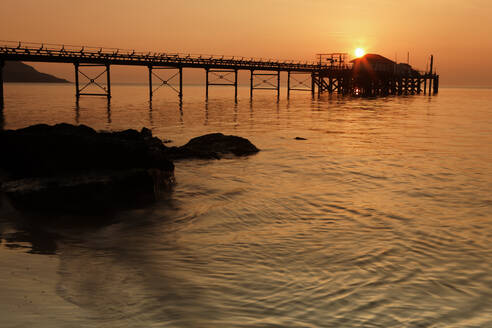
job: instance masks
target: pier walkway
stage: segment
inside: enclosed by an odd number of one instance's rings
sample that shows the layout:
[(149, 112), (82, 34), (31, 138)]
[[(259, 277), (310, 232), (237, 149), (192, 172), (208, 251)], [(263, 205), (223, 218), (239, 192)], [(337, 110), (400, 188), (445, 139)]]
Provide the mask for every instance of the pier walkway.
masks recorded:
[[(286, 61), (230, 56), (198, 55), (173, 53), (151, 52), (137, 52), (133, 50), (124, 50), (120, 49), (17, 42), (9, 41), (0, 41), (0, 105), (3, 105), (3, 87), (2, 70), (5, 61), (48, 62), (74, 64), (75, 74), (76, 95), (77, 99), (83, 95), (111, 97), (110, 66), (115, 65), (143, 66), (148, 68), (149, 86), (149, 96), (151, 101), (156, 90), (163, 86), (170, 86), (182, 99), (183, 93), (183, 68), (200, 68), (206, 70), (206, 97), (208, 97), (209, 85), (234, 86), (237, 100), (238, 70), (245, 70), (250, 71), (250, 94), (252, 98), (254, 89), (274, 90), (280, 95), (280, 72), (287, 72), (287, 94), (292, 90), (309, 91), (314, 94), (317, 86), (319, 93), (325, 92), (352, 93), (355, 89), (351, 76), (351, 68), (349, 64), (333, 60), (325, 62), (314, 62)], [(410, 78), (418, 80), (396, 89), (402, 92), (421, 93), (420, 82), (429, 80), (429, 85), (436, 79), (436, 75), (431, 73), (424, 73), (414, 77), (407, 76), (401, 78)], [(90, 76), (82, 71), (84, 67), (101, 67), (102, 73), (94, 77)], [(175, 74), (170, 78), (164, 79), (156, 73), (160, 69), (174, 70)], [(90, 93), (84, 92), (89, 85), (97, 86), (101, 93)], [(304, 75), (304, 79), (295, 79), (294, 74)], [(159, 85), (154, 89), (153, 80), (159, 79)], [(81, 85), (79, 76), (84, 76), (87, 80)], [(106, 75), (106, 84), (99, 83), (97, 79), (103, 79)], [(311, 81), (307, 82), (305, 77), (309, 77)], [(433, 92), (438, 92), (436, 87)]]

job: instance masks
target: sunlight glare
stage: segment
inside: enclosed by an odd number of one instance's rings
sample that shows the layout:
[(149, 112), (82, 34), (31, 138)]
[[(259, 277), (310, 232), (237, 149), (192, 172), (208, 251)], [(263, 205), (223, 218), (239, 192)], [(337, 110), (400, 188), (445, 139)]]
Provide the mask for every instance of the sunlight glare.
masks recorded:
[(364, 56), (365, 54), (365, 53), (364, 49), (360, 48), (357, 48), (355, 51), (356, 58), (357, 56), (358, 58)]

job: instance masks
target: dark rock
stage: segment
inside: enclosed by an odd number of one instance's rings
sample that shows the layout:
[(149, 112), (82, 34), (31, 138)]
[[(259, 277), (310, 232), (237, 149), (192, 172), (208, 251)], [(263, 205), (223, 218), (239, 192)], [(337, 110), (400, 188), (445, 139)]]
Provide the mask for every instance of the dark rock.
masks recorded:
[(9, 130), (0, 132), (0, 148), (2, 152), (2, 160), (0, 166), (14, 178), (57, 176), (65, 174), (73, 175), (73, 171), (102, 170), (108, 169), (115, 170), (120, 170), (136, 168), (155, 168), (173, 172), (174, 165), (166, 156), (166, 148), (159, 139), (152, 137), (151, 133), (144, 131), (140, 133), (134, 130), (128, 130), (112, 133), (106, 132), (98, 133), (85, 125), (75, 126), (67, 124), (59, 124), (52, 126), (41, 124), (18, 130)]
[(258, 152), (260, 150), (248, 140), (239, 136), (224, 135), (221, 133), (213, 133), (191, 139), (188, 143), (180, 147), (174, 147), (168, 148), (168, 153), (170, 157), (174, 159), (193, 158), (212, 158), (219, 159), (223, 154), (227, 154), (229, 153), (238, 156), (250, 155)]
[(153, 136), (149, 129), (144, 128), (139, 132), (135, 130), (127, 130), (116, 132), (97, 132), (91, 128), (83, 125), (58, 124), (53, 126), (41, 124), (17, 130), (0, 131), (0, 149), (2, 156), (0, 163), (0, 178), (5, 182), (1, 185), (1, 189), (16, 208), (33, 211), (98, 211), (106, 209), (133, 208), (152, 202), (165, 190), (169, 190), (174, 183), (174, 165), (171, 159), (196, 158), (219, 158), (224, 154), (230, 153), (239, 156), (252, 154), (260, 151), (246, 139), (235, 136), (226, 136), (220, 133), (210, 134), (191, 139), (187, 144), (181, 147), (166, 147), (161, 140)]
[(293, 139), (298, 140), (308, 140), (306, 138), (300, 137), (296, 137)]
[(125, 170), (81, 174), (70, 176), (46, 177), (29, 178), (10, 181), (3, 184), (2, 188), (14, 207), (29, 211), (38, 211), (75, 212), (80, 213), (116, 209), (138, 208), (153, 203), (163, 190), (169, 190), (174, 182), (173, 172), (154, 169), (129, 169)]
[(145, 127), (143, 127), (140, 133), (144, 138), (148, 139), (153, 137), (152, 135), (152, 131), (149, 129)]
[(3, 190), (14, 206), (21, 209), (37, 210), (95, 210), (123, 206), (133, 207), (154, 200), (161, 190), (167, 189), (174, 183), (174, 165), (167, 156), (166, 148), (158, 138), (153, 137), (149, 129), (144, 129), (140, 132), (133, 130), (98, 133), (89, 127), (81, 125), (58, 124), (54, 126), (37, 125), (17, 130), (0, 131), (0, 148), (2, 152), (2, 161), (0, 161), (0, 172), (4, 170), (4, 180), (10, 180), (2, 185)]
[[(54, 255), (57, 251), (57, 242), (61, 237), (59, 234), (38, 229), (30, 227), (26, 227), (28, 228), (21, 231), (19, 231), (8, 233), (3, 236), (5, 240), (5, 247), (12, 249), (21, 248), (30, 248), (29, 253), (36, 254)], [(27, 243), (31, 243), (31, 247), (24, 245)]]

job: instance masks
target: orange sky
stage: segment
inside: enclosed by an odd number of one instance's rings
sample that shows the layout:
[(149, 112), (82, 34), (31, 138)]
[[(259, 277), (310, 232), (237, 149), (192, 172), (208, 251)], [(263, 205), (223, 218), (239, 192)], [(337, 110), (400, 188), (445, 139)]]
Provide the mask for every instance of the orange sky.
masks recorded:
[[(80, 44), (142, 50), (183, 52), (310, 60), (319, 52), (348, 52), (352, 55), (355, 47), (362, 47), (369, 52), (382, 54), (394, 60), (396, 54), (399, 61), (406, 61), (407, 51), (410, 51), (410, 64), (425, 70), (428, 55), (434, 54), (442, 85), (492, 86), (492, 65), (486, 64), (492, 56), (492, 1), (488, 0), (414, 0), (410, 1), (378, 0), (355, 1), (307, 0), (186, 0), (178, 1), (156, 0), (87, 0), (83, 1), (61, 0), (2, 0), (0, 15), (0, 39), (53, 43)], [(113, 68), (114, 81), (145, 81), (146, 74), (145, 68)], [(66, 64), (34, 64), (36, 68), (73, 80), (73, 68)], [(196, 76), (203, 72), (191, 73)]]

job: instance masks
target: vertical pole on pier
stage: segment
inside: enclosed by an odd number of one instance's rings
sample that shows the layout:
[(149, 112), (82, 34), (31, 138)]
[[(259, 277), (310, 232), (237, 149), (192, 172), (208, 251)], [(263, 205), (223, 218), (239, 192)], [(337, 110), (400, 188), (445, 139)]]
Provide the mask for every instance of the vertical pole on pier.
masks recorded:
[(287, 98), (290, 98), (290, 84), (291, 72), (289, 71), (287, 71), (287, 76), (288, 74), (287, 81)]
[(151, 102), (153, 97), (153, 93), (152, 78), (152, 66), (150, 65), (148, 66), (149, 78), (149, 101)]
[(429, 80), (429, 95), (431, 94), (432, 86), (432, 82), (433, 66), (433, 55), (431, 55), (430, 59), (430, 63)]
[(183, 95), (183, 71), (182, 67), (179, 67), (179, 96), (180, 100), (182, 99)]
[(235, 102), (237, 102), (238, 94), (238, 69), (235, 69), (234, 72), (235, 78), (234, 82), (235, 92)]
[(111, 97), (111, 91), (110, 74), (110, 64), (106, 64), (107, 81), (107, 95), (108, 101)]
[(205, 68), (206, 74), (206, 100), (208, 100), (209, 94), (209, 68), (207, 68), (209, 67)]
[(280, 98), (280, 71), (277, 71), (277, 96), (279, 100)]
[(75, 76), (76, 94), (76, 100), (78, 101), (80, 97), (79, 80), (79, 63), (75, 62), (77, 63), (74, 63), (75, 71)]
[(424, 95), (426, 94), (427, 90), (427, 78), (425, 75), (424, 80), (424, 88), (423, 86)]
[(3, 73), (4, 61), (0, 59), (0, 112), (4, 107), (4, 100), (3, 83)]
[(252, 100), (253, 94), (253, 89), (254, 85), (253, 82), (254, 76), (254, 72), (252, 69), (250, 72), (250, 97)]
[(437, 74), (434, 78), (434, 84), (433, 93), (436, 94), (438, 93), (439, 85), (439, 77)]
[[(315, 74), (313, 71), (311, 74), (311, 92), (313, 98), (315, 94)], [(318, 86), (318, 91), (319, 89), (319, 84)]]

